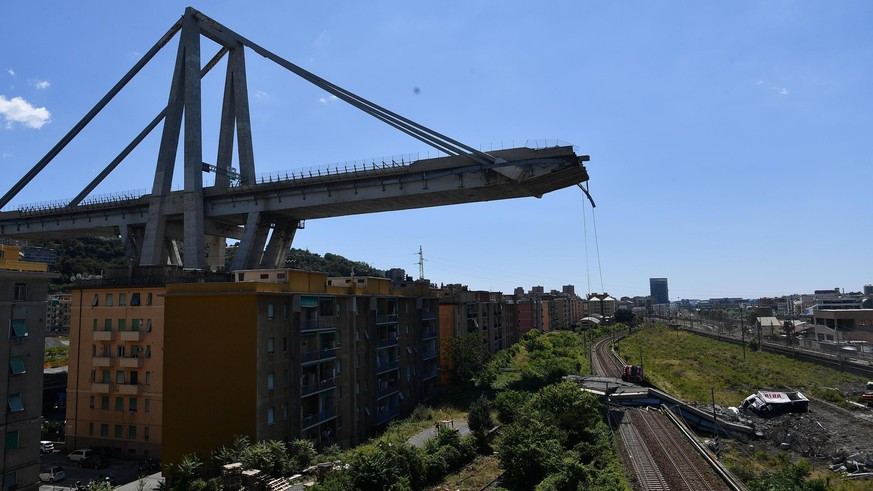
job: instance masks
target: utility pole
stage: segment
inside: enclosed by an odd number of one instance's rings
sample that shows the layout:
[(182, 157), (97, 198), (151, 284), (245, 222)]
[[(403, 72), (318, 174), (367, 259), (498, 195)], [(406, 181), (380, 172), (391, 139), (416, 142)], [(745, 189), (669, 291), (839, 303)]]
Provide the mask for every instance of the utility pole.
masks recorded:
[(741, 334), (742, 344), (743, 356), (743, 360), (746, 361), (746, 353), (745, 338), (744, 317), (745, 316), (741, 315)]

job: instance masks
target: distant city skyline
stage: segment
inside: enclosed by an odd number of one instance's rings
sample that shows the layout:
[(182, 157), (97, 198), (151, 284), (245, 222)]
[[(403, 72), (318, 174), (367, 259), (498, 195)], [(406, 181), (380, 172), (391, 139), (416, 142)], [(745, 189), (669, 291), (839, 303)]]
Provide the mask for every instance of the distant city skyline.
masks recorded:
[[(518, 286), (544, 285), (549, 291), (573, 283), (579, 295), (605, 291), (616, 296), (647, 296), (647, 278), (669, 277), (671, 299), (778, 296), (835, 286), (857, 292), (873, 280), (872, 230), (868, 199), (873, 170), (869, 133), (873, 125), (873, 65), (866, 62), (873, 57), (873, 3), (853, 0), (833, 4), (796, 2), (735, 4), (556, 1), (541, 9), (519, 2), (430, 5), (405, 2), (315, 4), (266, 1), (252, 7), (226, 3), (193, 5), (226, 26), (322, 77), (409, 118), (481, 150), (547, 142), (568, 142), (592, 159), (587, 164), (596, 216), (579, 188), (571, 187), (531, 199), (519, 199), (309, 221), (296, 235), (293, 246), (322, 254), (331, 252), (384, 269), (398, 267), (417, 272), (418, 249), (423, 248), (426, 277), (437, 283), (463, 283), (472, 289), (511, 292)], [(187, 3), (136, 4), (99, 0), (83, 4), (14, 2), (4, 6), (5, 23), (0, 50), (0, 193), (9, 189), (61, 139), (182, 14)], [(435, 155), (417, 142), (248, 52), (247, 65), (256, 169), (259, 174), (399, 154)], [(174, 38), (143, 73), (8, 206), (73, 197), (166, 105), (176, 44)], [(96, 189), (95, 194), (151, 189), (160, 128)], [(204, 79), (204, 160), (215, 159), (224, 62)], [(217, 46), (204, 40), (203, 57), (210, 57)]]

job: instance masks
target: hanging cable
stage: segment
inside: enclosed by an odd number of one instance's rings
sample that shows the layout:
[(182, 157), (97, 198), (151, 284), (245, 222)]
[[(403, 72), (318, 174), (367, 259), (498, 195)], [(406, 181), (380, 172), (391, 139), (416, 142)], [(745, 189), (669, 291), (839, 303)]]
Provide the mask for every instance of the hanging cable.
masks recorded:
[[(599, 249), (599, 244), (597, 232), (595, 210), (592, 206), (592, 219), (594, 230), (595, 243), (597, 256), (598, 268), (600, 276), (601, 290), (602, 293), (606, 293), (605, 292), (603, 281), (602, 269), (600, 256)], [(587, 187), (589, 183), (586, 182), (586, 194), (591, 200)]]
[(584, 233), (585, 253), (586, 267), (587, 289), (587, 297), (585, 298), (590, 298), (591, 293), (590, 280), (590, 273), (589, 258), (587, 236), (587, 222), (585, 208), (585, 200), (584, 197), (582, 201), (583, 209), (583, 229)]

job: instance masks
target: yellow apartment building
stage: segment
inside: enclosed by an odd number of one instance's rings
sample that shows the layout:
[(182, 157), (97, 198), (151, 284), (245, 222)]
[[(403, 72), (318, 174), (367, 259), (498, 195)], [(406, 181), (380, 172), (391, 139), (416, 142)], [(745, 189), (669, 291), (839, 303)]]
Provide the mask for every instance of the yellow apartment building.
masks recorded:
[(438, 304), (427, 283), (411, 282), (396, 284), (385, 278), (336, 278), (320, 273), (282, 269), (235, 271), (233, 283), (168, 284), (165, 299), (163, 450), (164, 464), (177, 462), (186, 454), (208, 455), (218, 445), (229, 445), (238, 434), (254, 440), (275, 440), (310, 439), (320, 448), (333, 444), (348, 448), (379, 432), (393, 419), (410, 413), (418, 403), (434, 396), (438, 389)]
[(108, 449), (117, 455), (161, 457), (162, 439), (163, 382), (164, 306), (164, 286), (105, 286), (83, 287), (73, 290), (71, 300), (70, 352), (67, 398), (66, 446), (71, 449), (92, 447)]

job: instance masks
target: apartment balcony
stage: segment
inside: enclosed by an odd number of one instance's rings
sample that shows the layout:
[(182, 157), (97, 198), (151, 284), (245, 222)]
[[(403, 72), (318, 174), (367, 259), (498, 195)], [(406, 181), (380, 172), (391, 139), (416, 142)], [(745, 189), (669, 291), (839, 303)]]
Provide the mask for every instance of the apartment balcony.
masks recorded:
[(381, 360), (377, 358), (376, 367), (377, 375), (388, 371), (397, 369), (399, 365), (399, 359), (395, 359)]
[(374, 425), (380, 425), (390, 420), (399, 416), (399, 406), (394, 406), (381, 409), (377, 409)]
[(301, 386), (301, 397), (306, 396), (318, 393), (326, 390), (335, 389), (337, 381), (336, 378), (329, 378), (316, 383), (309, 384), (305, 384)]
[(426, 390), (424, 392), (422, 395), (421, 400), (422, 402), (430, 400), (438, 394), (438, 389), (435, 385), (434, 387)]
[(112, 358), (108, 356), (97, 356), (92, 358), (92, 367), (110, 367), (112, 364)]
[(104, 394), (108, 394), (110, 391), (110, 383), (91, 383), (91, 392), (95, 393)]
[(437, 318), (438, 314), (436, 312), (422, 311), (421, 314), (421, 320), (425, 321), (438, 319)]
[(422, 339), (426, 340), (436, 338), (437, 336), (437, 330), (434, 328), (428, 328), (430, 329), (425, 329), (422, 335)]
[(383, 324), (389, 324), (398, 322), (398, 316), (395, 312), (395, 314), (377, 315), (376, 318), (376, 325)]
[(114, 331), (93, 331), (93, 337), (94, 341), (112, 341), (114, 338)]
[(144, 331), (118, 331), (118, 340), (122, 342), (138, 342), (144, 340)]
[(433, 369), (427, 370), (423, 372), (423, 375), (422, 380), (428, 380), (434, 378), (438, 375), (439, 371), (437, 367)]
[(387, 385), (389, 386), (380, 387), (377, 392), (377, 399), (381, 399), (389, 396), (398, 392), (399, 388), (396, 386)]
[(139, 357), (118, 357), (118, 366), (124, 368), (143, 368), (143, 358)]
[(398, 338), (395, 336), (391, 337), (384, 339), (378, 339), (376, 345), (377, 349), (379, 349), (397, 346), (398, 344)]
[(118, 393), (126, 395), (139, 395), (141, 392), (139, 384), (116, 384), (116, 388)]
[(301, 364), (315, 363), (316, 362), (333, 359), (336, 358), (336, 348), (318, 350), (300, 353)]
[(336, 416), (336, 408), (330, 408), (317, 413), (306, 415), (303, 416), (301, 424), (301, 431), (304, 431), (310, 428), (335, 418)]

